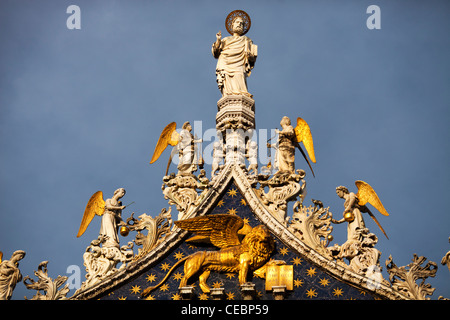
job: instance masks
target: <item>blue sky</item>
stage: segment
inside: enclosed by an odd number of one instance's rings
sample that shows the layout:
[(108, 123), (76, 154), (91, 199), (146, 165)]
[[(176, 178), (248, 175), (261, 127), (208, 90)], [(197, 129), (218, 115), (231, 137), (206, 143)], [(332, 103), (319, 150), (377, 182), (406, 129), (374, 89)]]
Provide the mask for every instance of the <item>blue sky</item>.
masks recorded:
[[(95, 219), (81, 238), (76, 236), (86, 203), (94, 191), (101, 190), (109, 197), (119, 186), (127, 189), (123, 203), (136, 202), (122, 214), (126, 218), (133, 212), (155, 215), (168, 205), (160, 190), (168, 153), (152, 166), (149, 161), (161, 130), (167, 123), (201, 120), (204, 129), (215, 127), (216, 103), (220, 96), (215, 81), (215, 60), (211, 54), (211, 46), (219, 29), (225, 35), (224, 19), (234, 9), (245, 10), (252, 18), (252, 27), (247, 35), (258, 45), (258, 60), (247, 85), (256, 102), (256, 129), (275, 129), (283, 116), (304, 118), (311, 127), (316, 150), (315, 179), (307, 175), (308, 201), (312, 198), (321, 200), (338, 219), (342, 214), (344, 202), (335, 195), (335, 188), (343, 184), (356, 193), (355, 180), (364, 180), (374, 187), (391, 216), (385, 217), (374, 211), (389, 236), (387, 241), (368, 216), (365, 224), (380, 238), (377, 247), (382, 253), (380, 261), (387, 279), (384, 262), (391, 255), (398, 266), (409, 264), (415, 252), (439, 264), (436, 277), (427, 280), (436, 290), (432, 297), (450, 296), (450, 272), (439, 261), (449, 249), (450, 223), (447, 200), (450, 183), (449, 161), (450, 43), (449, 3), (445, 1), (151, 1), (16, 1), (2, 0), (0, 5), (0, 190), (2, 197), (0, 216), (0, 248), (7, 260), (16, 249), (26, 250), (27, 256), (19, 263), (23, 276), (32, 275), (41, 261), (48, 260), (49, 276), (66, 275), (68, 265), (79, 265), (84, 273), (82, 255), (89, 242), (97, 237), (101, 219)], [(71, 3), (81, 7), (81, 30), (70, 30), (66, 28), (67, 8)], [(367, 7), (372, 4), (381, 7), (381, 30), (370, 30), (366, 27)], [(19, 283), (12, 298), (32, 297), (35, 293)], [(345, 224), (334, 226), (335, 242), (342, 244), (346, 237)], [(296, 167), (308, 168), (299, 158)]]

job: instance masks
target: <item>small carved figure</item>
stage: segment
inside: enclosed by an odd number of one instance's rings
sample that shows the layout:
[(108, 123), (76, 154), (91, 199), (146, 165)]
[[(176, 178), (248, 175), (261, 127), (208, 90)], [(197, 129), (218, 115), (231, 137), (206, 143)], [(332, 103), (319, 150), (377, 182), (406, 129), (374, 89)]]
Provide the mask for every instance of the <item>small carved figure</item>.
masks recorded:
[(251, 22), (249, 16), (243, 11), (237, 10), (230, 13), (227, 17), (226, 21), (227, 29), (231, 35), (222, 39), (221, 30), (216, 35), (216, 40), (212, 46), (212, 55), (218, 60), (216, 68), (216, 79), (219, 89), (223, 96), (228, 95), (245, 95), (251, 97), (253, 96), (248, 92), (246, 78), (250, 75), (255, 63), (257, 56), (257, 46), (253, 44), (252, 40), (244, 35), (250, 28)]
[[(200, 274), (199, 279), (201, 290), (206, 293), (210, 292), (210, 287), (205, 283), (211, 271), (222, 272), (231, 272), (239, 274), (239, 282), (242, 286), (247, 280), (248, 271), (254, 271), (263, 266), (268, 261), (275, 247), (275, 243), (268, 229), (263, 225), (252, 228), (247, 224), (237, 215), (223, 214), (215, 214), (213, 215), (202, 216), (180, 221), (175, 221), (176, 225), (183, 229), (198, 234), (192, 240), (199, 242), (209, 242), (221, 249), (218, 251), (202, 251), (196, 252), (178, 261), (168, 272), (161, 282), (155, 286), (146, 288), (142, 294), (145, 297), (160, 286), (167, 280), (171, 273), (180, 264), (184, 261), (184, 276), (180, 282), (180, 287), (186, 287), (188, 280), (196, 274)], [(244, 235), (244, 239), (240, 240), (240, 235)]]
[(0, 300), (9, 300), (11, 297), (16, 284), (22, 280), (22, 276), (19, 269), (19, 261), (23, 259), (25, 255), (25, 251), (21, 250), (17, 250), (11, 256), (10, 260), (2, 260), (3, 253), (0, 251)]
[(277, 129), (275, 131), (278, 135), (278, 140), (277, 144), (268, 144), (267, 147), (276, 149), (275, 165), (278, 169), (277, 174), (291, 173), (295, 173), (295, 147), (299, 149), (311, 170), (314, 177), (315, 175), (310, 163), (305, 153), (299, 143), (303, 142), (310, 158), (313, 163), (316, 162), (311, 132), (308, 124), (301, 118), (297, 118), (297, 125), (294, 129), (288, 116), (284, 116), (280, 122), (282, 129), (281, 131)]
[(212, 178), (217, 174), (215, 173), (219, 170), (219, 166), (221, 162), (222, 162), (225, 155), (224, 152), (224, 147), (222, 143), (218, 141), (215, 141), (213, 145), (213, 159), (211, 171), (211, 176)]

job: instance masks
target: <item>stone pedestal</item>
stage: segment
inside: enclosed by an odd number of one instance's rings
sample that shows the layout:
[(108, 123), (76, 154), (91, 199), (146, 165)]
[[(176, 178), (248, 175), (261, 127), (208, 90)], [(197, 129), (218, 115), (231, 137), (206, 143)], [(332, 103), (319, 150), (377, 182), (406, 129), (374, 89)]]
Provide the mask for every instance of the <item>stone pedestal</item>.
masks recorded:
[(243, 300), (253, 300), (256, 295), (255, 284), (248, 282), (243, 284), (240, 287), (241, 293)]
[(218, 110), (216, 117), (216, 129), (221, 131), (222, 133), (227, 129), (240, 129), (247, 130), (255, 128), (255, 102), (252, 98), (242, 95), (226, 95), (217, 102)]
[(191, 300), (193, 299), (195, 295), (194, 292), (194, 288), (192, 287), (181, 287), (180, 286), (179, 291), (180, 296), (181, 294), (182, 300)]

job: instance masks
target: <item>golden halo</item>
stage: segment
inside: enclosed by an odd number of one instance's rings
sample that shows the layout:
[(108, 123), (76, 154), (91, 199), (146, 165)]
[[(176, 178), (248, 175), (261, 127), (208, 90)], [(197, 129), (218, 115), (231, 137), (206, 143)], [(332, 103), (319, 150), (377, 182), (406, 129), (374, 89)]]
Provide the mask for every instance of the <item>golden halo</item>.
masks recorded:
[(251, 26), (251, 20), (249, 16), (245, 11), (239, 10), (235, 10), (228, 14), (228, 15), (226, 19), (225, 24), (227, 31), (233, 36), (232, 25), (233, 20), (237, 17), (241, 17), (243, 19), (244, 23), (244, 30), (242, 35), (245, 35), (249, 30)]

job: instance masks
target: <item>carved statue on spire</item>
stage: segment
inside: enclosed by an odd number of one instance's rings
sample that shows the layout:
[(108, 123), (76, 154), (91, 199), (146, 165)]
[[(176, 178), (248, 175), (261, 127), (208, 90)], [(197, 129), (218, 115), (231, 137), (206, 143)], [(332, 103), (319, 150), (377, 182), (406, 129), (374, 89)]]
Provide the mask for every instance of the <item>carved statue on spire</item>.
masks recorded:
[(339, 197), (345, 200), (344, 206), (345, 208), (342, 219), (337, 221), (332, 218), (332, 222), (337, 224), (345, 222), (348, 222), (348, 240), (355, 239), (361, 240), (357, 237), (358, 229), (364, 229), (365, 225), (363, 217), (361, 213), (366, 212), (373, 219), (385, 236), (389, 239), (384, 229), (373, 214), (366, 205), (368, 203), (372, 204), (380, 213), (386, 216), (390, 216), (387, 212), (373, 188), (366, 182), (359, 180), (354, 183), (358, 189), (357, 194), (350, 192), (345, 186), (340, 186), (336, 188), (336, 192)]
[(203, 141), (194, 137), (191, 132), (192, 128), (189, 122), (185, 122), (180, 133), (176, 133), (176, 122), (172, 122), (164, 128), (159, 138), (152, 157), (150, 164), (154, 163), (160, 156), (169, 144), (174, 147), (169, 158), (166, 171), (167, 176), (169, 169), (173, 157), (177, 152), (179, 157), (178, 170), (178, 175), (189, 175), (198, 170), (198, 164), (202, 169), (202, 163), (201, 154), (198, 156), (199, 149), (197, 145)]
[(250, 75), (255, 63), (257, 56), (257, 46), (253, 44), (252, 40), (244, 35), (247, 33), (251, 25), (251, 20), (247, 13), (241, 10), (235, 10), (228, 15), (226, 19), (226, 27), (231, 36), (222, 39), (221, 30), (216, 35), (216, 40), (212, 46), (212, 55), (218, 60), (216, 68), (216, 78), (219, 89), (223, 96), (228, 95), (244, 95), (252, 97), (252, 94), (248, 93), (246, 79)]

